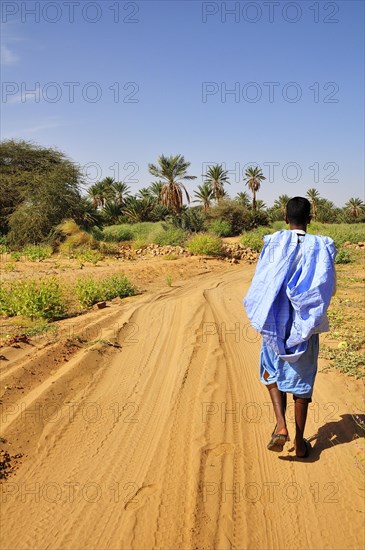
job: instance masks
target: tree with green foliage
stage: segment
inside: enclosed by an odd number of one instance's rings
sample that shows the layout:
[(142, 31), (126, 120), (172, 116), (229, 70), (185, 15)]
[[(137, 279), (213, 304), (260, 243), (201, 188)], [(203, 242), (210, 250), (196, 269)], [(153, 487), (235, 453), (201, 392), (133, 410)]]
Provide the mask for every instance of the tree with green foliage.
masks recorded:
[(161, 198), (162, 194), (163, 182), (159, 181), (158, 181), (151, 183), (151, 184), (148, 189), (152, 198), (160, 205), (162, 204), (162, 200)]
[(105, 221), (108, 225), (113, 225), (118, 223), (121, 215), (121, 206), (114, 200), (110, 201), (106, 201), (102, 211), (102, 214)]
[(147, 198), (139, 199), (136, 197), (129, 197), (123, 209), (123, 216), (127, 222), (131, 223), (135, 223), (154, 220), (154, 212), (156, 205), (155, 201), (149, 197)]
[(5, 140), (0, 143), (0, 167), (2, 175), (0, 182), (1, 203), (0, 208), (0, 231), (8, 234), (9, 243), (19, 246), (29, 243), (39, 243), (49, 237), (53, 228), (66, 218), (74, 218), (80, 220), (83, 216), (85, 204), (82, 199), (81, 194), (82, 175), (80, 170), (63, 152), (50, 148), (45, 148), (23, 140)]
[(236, 196), (234, 200), (238, 202), (238, 204), (239, 204), (246, 207), (246, 208), (250, 208), (251, 206), (251, 202), (248, 194), (245, 190), (245, 192), (239, 192)]
[(112, 201), (115, 196), (115, 192), (113, 186), (115, 183), (113, 178), (108, 177), (90, 186), (87, 191), (89, 197), (93, 204), (96, 209), (103, 208), (107, 201)]
[(253, 195), (252, 208), (255, 213), (257, 208), (256, 195), (259, 190), (261, 186), (261, 182), (266, 179), (262, 172), (261, 168), (257, 167), (250, 167), (245, 170), (244, 177), (243, 179)]
[(256, 211), (259, 212), (265, 211), (267, 207), (265, 202), (263, 201), (264, 200), (258, 199), (256, 203)]
[(359, 198), (357, 197), (355, 198), (351, 198), (346, 202), (345, 206), (345, 210), (348, 215), (354, 220), (356, 220), (365, 214), (365, 205), (363, 201)]
[(170, 210), (176, 213), (179, 213), (183, 204), (183, 192), (185, 192), (187, 202), (190, 202), (190, 198), (188, 192), (185, 187), (183, 181), (196, 179), (196, 176), (192, 176), (187, 173), (190, 163), (186, 161), (183, 155), (172, 155), (168, 157), (163, 155), (158, 158), (158, 166), (153, 164), (149, 164), (148, 167), (150, 174), (151, 174), (164, 182), (161, 191), (161, 202)]
[(95, 209), (95, 210), (102, 207), (103, 206), (104, 198), (102, 189), (100, 185), (101, 184), (96, 183), (92, 185), (87, 189), (88, 200), (89, 199)]
[(250, 210), (246, 207), (241, 205), (235, 200), (225, 198), (221, 200), (208, 211), (207, 218), (208, 223), (211, 224), (214, 220), (221, 219), (228, 221), (232, 231), (232, 235), (238, 235), (244, 230), (248, 229), (250, 224), (249, 217)]
[(224, 185), (228, 183), (229, 185), (228, 171), (224, 169), (222, 165), (216, 164), (217, 165), (210, 166), (205, 175), (203, 175), (206, 184), (210, 185), (215, 199), (218, 203), (225, 195)]
[(81, 197), (81, 206), (80, 213), (74, 217), (77, 222), (83, 229), (88, 230), (94, 227), (101, 227), (103, 224), (103, 218), (102, 213), (95, 209), (91, 201), (86, 197)]
[(114, 195), (114, 201), (120, 206), (122, 206), (125, 201), (126, 197), (129, 196), (130, 187), (124, 182), (113, 181), (111, 185), (112, 191)]
[(170, 216), (171, 223), (175, 226), (189, 232), (197, 232), (205, 230), (205, 216), (200, 206), (190, 207), (183, 205), (182, 209), (178, 215), (174, 213)]
[(317, 219), (320, 196), (319, 191), (314, 188), (309, 188), (306, 194), (311, 204), (312, 213), (312, 217), (313, 221), (316, 221)]
[(279, 210), (281, 213), (282, 219), (285, 220), (286, 214), (286, 208), (287, 204), (290, 199), (290, 198), (287, 194), (283, 194), (278, 197), (274, 202), (274, 209)]
[(327, 199), (323, 198), (319, 198), (317, 206), (317, 221), (324, 223), (334, 223), (340, 220), (341, 210), (336, 208), (333, 202)]
[(204, 185), (198, 185), (198, 190), (194, 191), (194, 195), (198, 198), (192, 202), (197, 202), (202, 204), (203, 207), (205, 212), (209, 209), (214, 198), (214, 193), (211, 185), (208, 181), (202, 184)]
[(154, 207), (150, 217), (152, 222), (153, 221), (162, 221), (166, 219), (170, 214), (169, 210), (163, 205), (158, 203), (153, 197), (154, 204)]
[(150, 188), (142, 187), (144, 188), (139, 189), (136, 195), (135, 195), (138, 200), (148, 199), (152, 199), (151, 191)]

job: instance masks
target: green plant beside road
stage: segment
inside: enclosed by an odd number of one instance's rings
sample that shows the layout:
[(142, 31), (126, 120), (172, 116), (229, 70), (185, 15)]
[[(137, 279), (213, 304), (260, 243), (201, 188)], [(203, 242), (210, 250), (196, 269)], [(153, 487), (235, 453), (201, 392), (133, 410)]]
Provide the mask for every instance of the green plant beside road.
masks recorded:
[(96, 303), (101, 301), (108, 300), (118, 297), (122, 298), (128, 296), (134, 295), (136, 293), (136, 289), (126, 276), (118, 275), (114, 275), (109, 277), (101, 279), (97, 279), (90, 277), (81, 278), (76, 282), (75, 291), (80, 304), (84, 307), (90, 307)]
[(218, 256), (222, 254), (222, 242), (221, 238), (215, 235), (203, 234), (198, 234), (190, 238), (190, 239), (187, 243), (187, 249), (195, 255)]

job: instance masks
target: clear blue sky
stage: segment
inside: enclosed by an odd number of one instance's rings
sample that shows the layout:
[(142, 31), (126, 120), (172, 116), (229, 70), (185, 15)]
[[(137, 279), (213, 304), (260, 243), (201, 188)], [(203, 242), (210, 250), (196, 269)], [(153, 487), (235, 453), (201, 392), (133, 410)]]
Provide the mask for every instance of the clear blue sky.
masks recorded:
[[(189, 191), (201, 182), (206, 163), (223, 163), (232, 172), (229, 193), (233, 196), (244, 189), (242, 170), (247, 163), (259, 163), (267, 177), (258, 196), (270, 206), (279, 194), (297, 195), (305, 193), (308, 188), (316, 187), (322, 195), (341, 205), (351, 196), (364, 197), (364, 1), (233, 2), (163, 1), (120, 2), (113, 0), (68, 2), (17, 2), (4, 0), (2, 4), (3, 65), (2, 76), (2, 138), (22, 138), (46, 146), (56, 146), (83, 166), (90, 164), (88, 182), (108, 176), (127, 181), (133, 192), (153, 182), (146, 165), (156, 161), (159, 154), (181, 153), (191, 162), (190, 173), (199, 177), (188, 185)], [(39, 101), (24, 91), (36, 88)], [(235, 94), (224, 93), (235, 88)], [(94, 102), (97, 93), (102, 97)]]

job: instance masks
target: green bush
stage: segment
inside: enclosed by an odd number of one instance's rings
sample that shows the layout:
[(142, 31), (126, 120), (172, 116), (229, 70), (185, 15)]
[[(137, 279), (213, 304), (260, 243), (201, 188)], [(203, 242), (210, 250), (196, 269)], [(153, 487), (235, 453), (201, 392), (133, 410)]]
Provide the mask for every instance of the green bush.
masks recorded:
[(152, 243), (155, 235), (162, 229), (164, 229), (165, 225), (164, 222), (142, 222), (136, 223), (132, 225), (133, 237), (135, 239), (145, 240), (148, 244)]
[(52, 247), (47, 245), (28, 245), (22, 251), (25, 258), (33, 262), (42, 261), (48, 258), (52, 255)]
[(87, 277), (80, 279), (76, 282), (75, 289), (76, 295), (82, 307), (90, 307), (94, 304), (104, 299), (101, 287), (100, 282), (91, 277)]
[(102, 241), (104, 240), (104, 236), (103, 232), (99, 227), (95, 226), (90, 229), (90, 231), (91, 235), (98, 241)]
[(111, 226), (104, 228), (102, 232), (103, 238), (106, 242), (119, 242), (133, 240), (133, 232), (130, 225), (120, 225), (118, 226)]
[(155, 235), (164, 228), (162, 222), (139, 222), (141, 223), (128, 224), (124, 224), (105, 227), (103, 230), (103, 239), (108, 242), (118, 242), (136, 240), (142, 241), (146, 244), (152, 243)]
[(105, 300), (110, 300), (117, 297), (123, 298), (124, 297), (134, 295), (136, 291), (135, 287), (127, 277), (122, 275), (113, 275), (103, 280), (102, 283), (104, 291)]
[(45, 278), (43, 279), (27, 279), (20, 281), (15, 281), (3, 286), (0, 295), (0, 314), (9, 316), (20, 315), (32, 318), (55, 319), (62, 317), (65, 313), (66, 309), (66, 305), (59, 282), (54, 278)]
[(212, 222), (209, 227), (209, 231), (214, 234), (220, 237), (227, 237), (231, 235), (232, 235), (232, 230), (231, 225), (227, 220), (221, 219), (217, 219)]
[(206, 219), (201, 207), (189, 207), (183, 206), (180, 215), (172, 214), (171, 217), (171, 221), (174, 226), (179, 227), (185, 231), (193, 233), (197, 233), (205, 230), (205, 225)]
[(260, 226), (249, 232), (251, 233), (259, 236), (263, 238), (266, 235), (274, 233), (274, 229), (271, 228), (266, 226)]
[(324, 224), (316, 222), (311, 222), (308, 227), (308, 233), (326, 235), (333, 239), (336, 247), (339, 248), (346, 242), (356, 244), (364, 241), (365, 227), (365, 223), (349, 224), (344, 223), (340, 224)]
[(274, 229), (266, 226), (260, 226), (255, 229), (245, 232), (241, 236), (240, 241), (243, 245), (252, 249), (258, 252), (262, 251), (263, 245), (263, 236), (274, 233)]
[(187, 237), (187, 233), (183, 229), (176, 227), (171, 226), (166, 229), (163, 229), (157, 232), (153, 239), (153, 243), (161, 245), (184, 246)]
[(338, 264), (347, 264), (352, 262), (352, 259), (349, 252), (347, 250), (341, 249), (337, 252), (339, 253), (336, 255), (335, 263)]
[(128, 278), (122, 275), (115, 275), (101, 279), (95, 279), (91, 277), (80, 278), (76, 283), (75, 289), (76, 295), (82, 307), (90, 307), (99, 301), (110, 300), (117, 297), (124, 297), (136, 294), (135, 286), (130, 282)]
[(253, 230), (259, 227), (260, 226), (268, 226), (269, 222), (269, 218), (268, 214), (264, 211), (259, 210), (259, 211), (254, 212), (253, 210), (249, 210), (246, 217), (245, 222), (245, 229), (248, 230)]
[(363, 353), (354, 351), (350, 351), (346, 349), (333, 349), (328, 346), (323, 345), (321, 348), (321, 355), (330, 361), (330, 366), (339, 370), (339, 371), (362, 380), (365, 378), (364, 369), (365, 362)]
[(283, 220), (279, 220), (281, 221), (275, 221), (271, 224), (274, 231), (278, 231), (287, 228), (287, 225), (285, 221)]
[(240, 239), (241, 244), (258, 252), (262, 251), (263, 245), (263, 238), (260, 234), (255, 232), (256, 231), (250, 231), (252, 232), (247, 232), (243, 233)]
[(247, 208), (233, 200), (225, 199), (220, 201), (217, 205), (211, 208), (207, 213), (207, 219), (210, 223), (214, 220), (224, 219), (231, 225), (232, 235), (239, 235), (242, 231), (247, 229), (250, 227), (248, 217), (249, 219), (249, 212)]
[(190, 238), (187, 244), (187, 249), (195, 255), (218, 256), (222, 254), (222, 241), (220, 237), (214, 235), (206, 234), (197, 234)]

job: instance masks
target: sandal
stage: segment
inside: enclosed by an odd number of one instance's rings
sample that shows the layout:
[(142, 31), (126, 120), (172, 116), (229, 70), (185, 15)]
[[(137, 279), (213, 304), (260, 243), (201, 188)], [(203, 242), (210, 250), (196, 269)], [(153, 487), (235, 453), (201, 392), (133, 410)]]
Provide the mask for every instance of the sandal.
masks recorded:
[(289, 441), (289, 435), (283, 434), (279, 434), (275, 433), (275, 431), (277, 426), (276, 424), (270, 440), (267, 446), (267, 450), (268, 449), (275, 452), (281, 452), (283, 449), (286, 442)]

